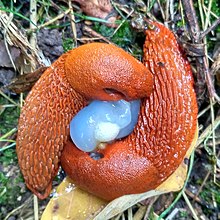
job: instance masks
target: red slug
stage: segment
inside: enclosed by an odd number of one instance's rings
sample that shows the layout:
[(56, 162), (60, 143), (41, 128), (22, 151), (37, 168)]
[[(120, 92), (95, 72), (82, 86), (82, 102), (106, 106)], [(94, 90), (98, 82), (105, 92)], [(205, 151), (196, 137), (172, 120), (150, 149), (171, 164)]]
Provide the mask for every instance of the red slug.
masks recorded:
[[(89, 192), (107, 200), (111, 200), (120, 196), (127, 194), (139, 193), (154, 189), (170, 176), (179, 166), (192, 142), (196, 131), (197, 121), (197, 109), (196, 98), (193, 86), (193, 79), (189, 63), (184, 57), (172, 32), (159, 23), (151, 22), (156, 28), (146, 31), (146, 39), (144, 47), (144, 66), (122, 50), (114, 46), (100, 43), (94, 43), (82, 46), (63, 55), (49, 68), (45, 72), (28, 95), (20, 117), (17, 141), (17, 152), (20, 167), (28, 187), (41, 199), (47, 197), (50, 192), (53, 178), (57, 173), (60, 162), (62, 167), (78, 186)], [(74, 116), (93, 99), (109, 101), (124, 99), (129, 101), (141, 98), (141, 107), (137, 125), (130, 135), (107, 145), (105, 149), (99, 149), (97, 152), (103, 155), (101, 159), (95, 160), (87, 153), (79, 150), (70, 140), (69, 133), (69, 123)]]

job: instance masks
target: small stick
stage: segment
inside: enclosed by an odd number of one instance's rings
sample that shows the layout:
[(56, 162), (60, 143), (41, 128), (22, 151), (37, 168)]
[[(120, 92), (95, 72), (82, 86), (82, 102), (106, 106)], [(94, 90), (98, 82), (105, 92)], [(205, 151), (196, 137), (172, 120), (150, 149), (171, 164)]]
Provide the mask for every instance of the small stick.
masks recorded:
[(112, 44), (112, 42), (108, 40), (108, 39), (104, 37), (100, 34), (95, 31), (89, 27), (85, 25), (84, 27), (83, 25), (83, 31), (87, 32), (88, 33), (96, 38), (100, 39), (110, 44)]
[[(198, 117), (196, 118), (200, 118), (203, 114), (204, 116), (204, 112), (205, 113), (211, 108), (211, 104), (209, 105), (201, 111), (198, 113)], [(212, 105), (214, 106), (216, 103), (215, 101)]]
[(77, 32), (75, 22), (75, 17), (73, 11), (72, 3), (71, 0), (69, 0), (68, 3), (69, 9), (70, 9), (69, 13), (71, 24), (71, 26), (73, 34), (74, 43), (75, 45), (73, 46), (77, 47)]
[(196, 148), (201, 144), (202, 144), (207, 137), (208, 136), (210, 136), (212, 132), (212, 130), (217, 128), (220, 124), (220, 116), (219, 116), (215, 119), (214, 124), (211, 124), (207, 127), (205, 129), (200, 135), (198, 139), (196, 144)]
[[(36, 27), (37, 23), (37, 0), (31, 0), (30, 3), (30, 20), (33, 22), (30, 22), (30, 29), (32, 30)], [(36, 33), (34, 32), (32, 32), (30, 38), (30, 43), (33, 48), (36, 49), (37, 40)]]
[(194, 195), (193, 202), (196, 201), (197, 201), (197, 199), (199, 195), (207, 181), (211, 173), (211, 171), (208, 171), (200, 187), (199, 186), (198, 192)]
[[(214, 110), (213, 102), (210, 98), (211, 110), (210, 108), (211, 112), (211, 116), (212, 130), (212, 141), (213, 145), (212, 152), (213, 150), (213, 154), (216, 158), (216, 147), (215, 138), (216, 138), (214, 126), (214, 117), (215, 119)], [(215, 163), (213, 166), (213, 172), (214, 170), (213, 178), (215, 184), (216, 182), (216, 172), (217, 168)]]
[(217, 27), (220, 23), (220, 19), (219, 17), (216, 21), (215, 19), (215, 23), (214, 21), (213, 24), (200, 34), (199, 39), (199, 40), (203, 40), (203, 39), (206, 35)]
[(157, 2), (159, 6), (163, 20), (165, 21), (165, 14), (161, 5), (160, 0), (157, 0)]
[(166, 218), (166, 220), (170, 220), (174, 219), (174, 218), (179, 211), (180, 211), (179, 208), (175, 208)]
[[(33, 22), (30, 22), (30, 29), (33, 29), (37, 24), (37, 0), (31, 0), (30, 3), (30, 20)], [(39, 219), (39, 215), (38, 200), (36, 196), (35, 194), (33, 199), (34, 205), (34, 219), (37, 220)], [(30, 45), (31, 45), (33, 49), (36, 49), (37, 41), (36, 33), (34, 32), (31, 33), (30, 41)], [(31, 65), (31, 71), (34, 71), (36, 67), (36, 66)], [(21, 106), (23, 102), (23, 94), (21, 97)]]
[(202, 205), (204, 205), (200, 198), (199, 197), (195, 197), (197, 196), (189, 190), (187, 189), (185, 189), (185, 192), (187, 195), (188, 196), (192, 199), (194, 200), (192, 201), (194, 204), (195, 201)]
[(156, 196), (152, 198), (151, 199), (151, 200), (147, 208), (144, 218), (144, 220), (147, 220), (149, 217), (151, 209), (153, 205), (157, 200), (159, 197), (160, 196)]
[(58, 20), (62, 18), (66, 15), (69, 14), (70, 10), (71, 9), (67, 9), (66, 11), (60, 14), (56, 17), (52, 19), (47, 22), (46, 22), (43, 24), (36, 27), (37, 26), (33, 27), (33, 29), (31, 30), (40, 29), (47, 26), (52, 24)]
[(166, 3), (165, 15), (165, 19), (166, 23), (168, 22), (169, 18), (169, 10), (170, 0), (167, 0)]
[(133, 8), (126, 17), (115, 30), (111, 36), (112, 37), (116, 34), (119, 29), (129, 17), (133, 14), (134, 10)]
[(196, 220), (200, 220), (199, 219), (197, 215), (190, 202), (187, 196), (183, 190), (183, 194), (182, 194), (186, 203), (191, 211), (194, 219)]
[(14, 101), (14, 100), (9, 97), (4, 93), (0, 90), (0, 95), (1, 95), (10, 102), (16, 106), (19, 107), (19, 104)]
[(133, 219), (134, 220), (139, 220), (143, 219), (144, 216), (146, 212), (147, 208), (146, 206), (140, 206), (136, 213), (134, 214)]
[[(204, 91), (204, 86), (205, 82), (206, 82), (210, 97), (220, 103), (220, 98), (217, 94), (209, 71), (207, 58), (204, 56), (199, 56), (201, 57), (196, 57), (197, 69), (197, 81), (198, 79), (197, 86), (197, 94), (202, 94), (202, 91)], [(185, 13), (189, 26), (191, 38), (194, 44), (202, 44), (201, 37), (200, 39), (201, 34), (197, 19), (195, 10), (193, 5), (193, 1), (191, 0), (182, 0), (183, 5), (185, 9)], [(203, 101), (203, 97), (197, 97)], [(203, 49), (205, 55), (205, 49)], [(201, 104), (199, 101), (199, 105)]]
[(207, 29), (210, 19), (210, 15), (212, 3), (212, 0), (209, 0), (208, 11), (206, 18), (205, 24), (204, 28)]
[(34, 219), (37, 220), (39, 219), (38, 208), (39, 210), (38, 203), (38, 199), (36, 195), (34, 195)]

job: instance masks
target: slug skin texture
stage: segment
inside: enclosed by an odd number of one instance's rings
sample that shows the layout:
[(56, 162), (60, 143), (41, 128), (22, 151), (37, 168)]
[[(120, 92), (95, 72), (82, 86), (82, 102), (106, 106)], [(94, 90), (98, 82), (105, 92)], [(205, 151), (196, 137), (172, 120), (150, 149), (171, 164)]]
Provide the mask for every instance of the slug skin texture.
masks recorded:
[(69, 135), (69, 125), (72, 118), (93, 99), (112, 101), (116, 101), (121, 99), (130, 100), (139, 99), (150, 95), (153, 87), (153, 77), (149, 70), (140, 62), (124, 51), (116, 46), (102, 43), (91, 43), (74, 49), (63, 55), (47, 69), (28, 95), (21, 113), (19, 121), (16, 148), (19, 164), (26, 183), (27, 187), (41, 199), (46, 198), (50, 193), (52, 186), (52, 180), (56, 175), (59, 168), (62, 151), (64, 146), (70, 138)]
[(142, 193), (155, 188), (168, 178), (179, 166), (192, 142), (196, 131), (197, 121), (197, 106), (196, 97), (193, 86), (194, 83), (190, 66), (182, 53), (173, 33), (163, 26), (157, 23), (153, 23), (155, 29), (146, 31), (146, 40), (144, 46), (144, 65), (153, 73), (154, 79), (153, 91), (149, 98), (142, 98), (141, 108), (138, 123), (131, 135), (123, 139), (108, 145), (105, 150), (98, 151), (104, 156), (99, 160), (94, 160), (87, 154), (75, 148), (71, 142), (67, 142), (61, 156), (61, 164), (66, 172), (78, 186), (89, 192), (107, 200), (111, 200), (126, 194)]
[[(193, 86), (193, 79), (190, 66), (181, 51), (173, 33), (161, 24), (151, 22), (156, 28), (146, 31), (146, 40), (144, 46), (144, 65), (122, 50), (112, 45), (97, 43), (88, 44), (75, 49), (63, 55), (47, 69), (28, 95), (19, 120), (17, 143), (17, 151), (19, 164), (27, 185), (39, 198), (43, 199), (49, 195), (53, 178), (57, 173), (60, 164), (76, 185), (89, 192), (107, 200), (111, 200), (120, 196), (127, 194), (139, 193), (154, 189), (170, 176), (177, 168), (184, 158), (186, 152), (190, 146), (196, 131), (197, 121), (197, 109), (196, 98)], [(109, 101), (116, 101), (122, 99), (129, 101), (141, 98), (141, 106), (137, 124), (132, 133), (126, 137), (107, 145), (106, 148), (98, 151), (103, 157), (98, 160), (92, 159), (89, 154), (76, 148), (70, 140), (69, 133), (69, 123), (74, 116), (93, 99)]]

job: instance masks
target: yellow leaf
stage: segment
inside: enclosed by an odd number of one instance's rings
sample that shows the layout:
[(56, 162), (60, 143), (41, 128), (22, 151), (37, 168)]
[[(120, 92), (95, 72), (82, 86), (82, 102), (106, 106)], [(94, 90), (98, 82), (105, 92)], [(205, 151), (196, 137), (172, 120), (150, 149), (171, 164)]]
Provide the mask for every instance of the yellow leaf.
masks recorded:
[(63, 182), (58, 186), (57, 191), (57, 196), (53, 197), (48, 204), (42, 215), (41, 220), (66, 220), (64, 219), (73, 220), (75, 219), (80, 220), (85, 220), (94, 219), (94, 218), (107, 203), (107, 202), (101, 199), (96, 197), (91, 194), (84, 191), (74, 186), (74, 185), (68, 177), (63, 180)]

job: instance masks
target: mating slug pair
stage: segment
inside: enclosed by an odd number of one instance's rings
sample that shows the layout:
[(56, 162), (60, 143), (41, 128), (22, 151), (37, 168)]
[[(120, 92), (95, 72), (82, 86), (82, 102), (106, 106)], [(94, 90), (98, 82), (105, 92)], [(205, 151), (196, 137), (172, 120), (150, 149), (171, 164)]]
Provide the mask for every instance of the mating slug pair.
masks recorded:
[[(146, 30), (146, 40), (144, 46), (143, 64), (116, 46), (102, 43), (93, 43), (81, 46), (68, 52), (62, 56), (47, 69), (32, 89), (27, 97), (20, 117), (17, 141), (17, 153), (20, 167), (27, 185), (38, 197), (42, 199), (48, 196), (51, 190), (53, 179), (56, 175), (60, 165), (73, 180), (76, 185), (102, 198), (109, 200), (127, 194), (139, 193), (154, 189), (170, 176), (179, 166), (192, 142), (196, 131), (197, 119), (197, 107), (190, 65), (183, 55), (173, 33), (161, 24), (155, 22), (151, 22), (156, 28)], [(94, 105), (94, 101), (97, 105), (85, 113), (88, 120), (83, 123), (87, 125), (81, 128), (86, 142), (81, 139), (78, 149), (70, 139), (70, 123), (74, 116), (79, 117), (75, 124), (71, 126), (71, 137), (77, 129), (77, 123), (81, 123), (80, 111), (91, 103), (90, 105)], [(133, 121), (129, 132), (122, 136), (118, 136), (122, 128), (116, 128), (124, 119), (137, 118), (137, 122)], [(104, 120), (96, 117), (102, 115), (103, 101), (107, 101), (104, 105), (109, 121), (105, 117), (104, 122), (110, 123), (110, 127), (100, 127), (99, 120)], [(99, 138), (95, 140), (92, 148), (86, 148), (90, 136), (86, 136), (88, 132), (94, 132), (94, 128), (99, 129), (96, 134)], [(118, 112), (124, 107), (124, 111), (114, 118), (115, 110), (111, 111), (109, 106), (105, 105), (111, 101), (119, 101)], [(97, 160), (91, 157), (89, 151), (94, 151), (94, 145), (105, 142), (105, 148), (99, 148), (95, 151), (102, 156)], [(98, 126), (89, 130), (89, 118), (93, 111)], [(105, 136), (105, 130), (115, 133), (111, 138)], [(135, 107), (131, 105), (134, 101), (140, 103)]]

